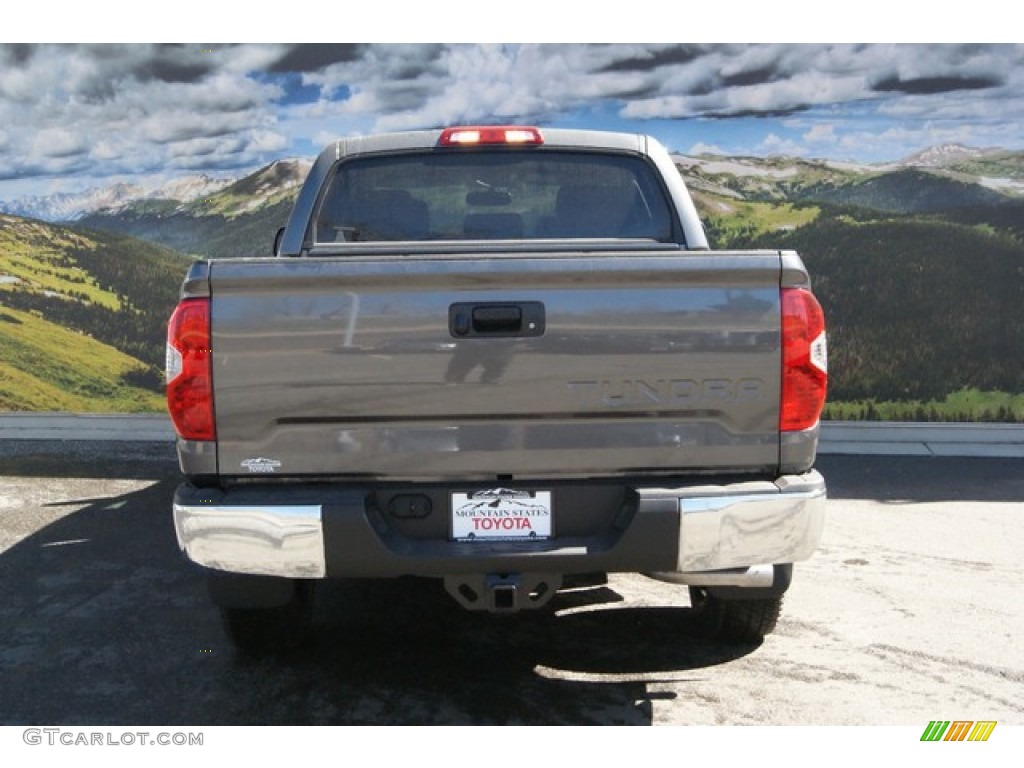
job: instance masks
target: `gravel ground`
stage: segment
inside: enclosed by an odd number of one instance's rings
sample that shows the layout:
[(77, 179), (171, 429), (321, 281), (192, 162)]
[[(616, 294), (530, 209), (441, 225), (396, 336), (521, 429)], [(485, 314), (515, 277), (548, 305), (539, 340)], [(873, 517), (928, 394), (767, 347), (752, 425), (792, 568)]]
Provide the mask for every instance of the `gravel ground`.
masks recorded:
[(545, 613), (498, 617), (463, 612), (432, 580), (324, 584), (317, 596), (315, 642), (297, 653), (262, 659), (237, 655), (227, 643), (201, 576), (177, 551), (169, 510), (178, 471), (170, 445), (13, 441), (0, 444), (0, 725), (466, 724), (773, 725), (801, 724), (926, 726), (933, 719), (995, 720), (1002, 726), (1024, 724), (1021, 600), (1024, 498), (1024, 460), (827, 456), (818, 463), (830, 484), (829, 512), (822, 547), (813, 559), (798, 566), (778, 630), (758, 646), (720, 646), (702, 639), (685, 589), (634, 575), (613, 575), (605, 585), (578, 587), (558, 595)]

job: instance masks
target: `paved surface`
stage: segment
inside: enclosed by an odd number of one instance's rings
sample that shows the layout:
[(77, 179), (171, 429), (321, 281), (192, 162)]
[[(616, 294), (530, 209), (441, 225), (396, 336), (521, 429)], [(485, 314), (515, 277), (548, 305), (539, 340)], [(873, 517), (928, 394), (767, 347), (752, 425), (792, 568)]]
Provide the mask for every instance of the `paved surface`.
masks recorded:
[(702, 640), (684, 589), (636, 576), (614, 576), (605, 587), (581, 588), (556, 598), (551, 612), (498, 618), (462, 612), (433, 581), (331, 584), (317, 595), (315, 644), (301, 652), (272, 659), (240, 657), (227, 645), (201, 577), (177, 552), (168, 508), (177, 473), (169, 443), (89, 443), (0, 440), (0, 725), (414, 724), (856, 724), (924, 726), (933, 719), (997, 720), (1001, 726), (1024, 724), (1021, 590), (1024, 585), (1024, 462), (1014, 459), (825, 456), (818, 464), (830, 482), (829, 516), (823, 546), (815, 558), (798, 568), (779, 629), (760, 646), (721, 647)]

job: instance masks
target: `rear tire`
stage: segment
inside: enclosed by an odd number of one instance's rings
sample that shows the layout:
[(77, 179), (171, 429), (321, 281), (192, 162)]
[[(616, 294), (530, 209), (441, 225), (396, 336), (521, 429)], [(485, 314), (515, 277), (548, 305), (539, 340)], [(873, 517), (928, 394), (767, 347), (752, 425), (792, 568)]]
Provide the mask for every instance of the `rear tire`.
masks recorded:
[(247, 608), (220, 607), (225, 633), (237, 649), (244, 652), (259, 655), (290, 651), (300, 647), (310, 639), (312, 624), (312, 582), (296, 581), (293, 597), (285, 604), (273, 607)]
[(759, 643), (775, 629), (781, 613), (783, 596), (763, 598), (727, 600), (713, 596), (704, 588), (691, 586), (689, 589), (692, 606), (699, 616), (703, 633), (715, 640), (731, 643)]

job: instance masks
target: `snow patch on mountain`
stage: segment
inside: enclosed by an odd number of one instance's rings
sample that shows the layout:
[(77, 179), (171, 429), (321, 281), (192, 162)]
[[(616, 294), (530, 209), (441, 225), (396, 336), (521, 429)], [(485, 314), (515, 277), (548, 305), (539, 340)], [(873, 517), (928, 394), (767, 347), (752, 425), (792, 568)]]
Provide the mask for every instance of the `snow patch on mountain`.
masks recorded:
[(229, 178), (216, 178), (203, 174), (183, 177), (173, 179), (144, 195), (145, 199), (165, 199), (186, 203), (216, 193), (235, 181)]
[(978, 180), (982, 186), (1002, 193), (1018, 195), (1024, 194), (1024, 181), (1017, 179), (982, 177)]
[(254, 173), (239, 177), (218, 178), (205, 174), (193, 174), (170, 179), (154, 185), (145, 186), (141, 184), (120, 182), (106, 187), (93, 187), (82, 191), (41, 196), (25, 196), (9, 201), (0, 201), (0, 212), (52, 222), (75, 221), (99, 211), (116, 213), (134, 204), (148, 200), (170, 200), (184, 206), (197, 200), (211, 197), (231, 187), (237, 187), (240, 194), (254, 198), (247, 204), (248, 208), (258, 208), (269, 198), (302, 183), (312, 163), (304, 159), (285, 159), (276, 161)]
[(904, 158), (899, 164), (906, 167), (941, 168), (946, 166), (979, 158), (998, 150), (970, 147), (956, 143), (947, 143), (930, 147)]
[(75, 193), (60, 193), (44, 196), (25, 196), (9, 202), (0, 202), (0, 211), (13, 215), (49, 221), (74, 221), (91, 212), (105, 208), (116, 208), (143, 197), (146, 193), (145, 187), (135, 184), (119, 183), (105, 188), (91, 188)]
[(799, 170), (794, 166), (779, 168), (771, 167), (745, 162), (739, 159), (723, 158), (710, 159), (704, 158), (696, 158), (680, 155), (675, 155), (671, 157), (677, 166), (686, 169), (697, 168), (705, 173), (714, 175), (723, 174), (739, 177), (760, 177), (776, 179), (783, 179), (795, 176)]

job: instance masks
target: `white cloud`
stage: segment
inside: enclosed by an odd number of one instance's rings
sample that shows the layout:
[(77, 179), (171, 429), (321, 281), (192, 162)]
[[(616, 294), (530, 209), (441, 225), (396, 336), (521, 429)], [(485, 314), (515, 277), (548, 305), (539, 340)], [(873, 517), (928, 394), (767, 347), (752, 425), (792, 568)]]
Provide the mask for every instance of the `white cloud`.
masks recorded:
[(124, 153), (124, 148), (118, 146), (118, 142), (115, 140), (104, 139), (95, 144), (90, 151), (90, 155), (94, 160), (102, 162), (108, 162), (114, 160), (119, 157)]
[(755, 150), (756, 154), (771, 155), (803, 156), (807, 154), (806, 148), (799, 144), (791, 140), (782, 138), (773, 133), (765, 137), (760, 143)]
[(273, 46), (230, 47), (212, 53), (200, 46), (79, 46), (53, 45), (4, 50), (0, 79), (0, 124), (4, 124), (7, 141), (0, 146), (7, 177), (87, 171), (94, 177), (147, 172), (185, 163), (199, 167), (205, 162), (214, 167), (250, 165), (287, 147), (287, 138), (273, 130), (273, 102), (284, 94), (281, 86), (254, 78), (244, 66), (269, 62), (281, 52)]
[(83, 136), (71, 129), (65, 128), (48, 128), (40, 131), (34, 136), (30, 154), (33, 159), (56, 158), (67, 158), (80, 154), (86, 149), (87, 145)]
[(283, 135), (274, 131), (264, 130), (255, 130), (250, 135), (250, 139), (246, 148), (250, 152), (262, 153), (279, 152), (284, 151), (288, 146), (287, 138)]
[(803, 140), (813, 143), (832, 143), (836, 140), (835, 125), (830, 123), (820, 123), (811, 126), (802, 136)]
[(656, 45), (626, 43), (606, 45), (409, 44), (349, 45), (331, 51), (259, 44), (220, 47), (136, 45), (0, 46), (0, 175), (26, 177), (58, 173), (85, 173), (93, 177), (162, 172), (174, 167), (240, 168), (320, 147), (339, 136), (476, 121), (580, 122), (580, 115), (617, 115), (616, 128), (637, 121), (673, 129), (693, 118), (749, 117), (760, 135), (710, 134), (712, 143), (694, 143), (717, 153), (743, 147), (790, 154), (839, 151), (854, 156), (916, 149), (938, 141), (1024, 146), (1024, 47), (1013, 45)]

